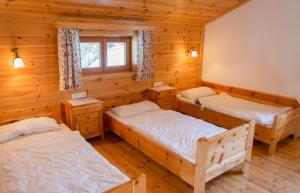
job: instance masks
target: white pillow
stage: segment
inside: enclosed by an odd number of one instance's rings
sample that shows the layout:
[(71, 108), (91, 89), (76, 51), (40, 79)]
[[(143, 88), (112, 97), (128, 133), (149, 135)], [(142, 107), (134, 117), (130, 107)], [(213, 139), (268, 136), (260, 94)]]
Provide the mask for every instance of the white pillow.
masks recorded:
[(37, 118), (32, 118), (32, 133), (37, 133), (51, 131), (59, 129), (59, 125), (57, 124), (56, 120), (53, 119), (49, 117), (39, 117)]
[(36, 118), (30, 118), (19, 121), (13, 123), (0, 126), (0, 143), (14, 139), (19, 136), (35, 133), (37, 133), (55, 130), (59, 128), (59, 127), (55, 120), (51, 118), (47, 117), (40, 117)]
[(145, 101), (144, 101), (127, 105), (125, 105), (113, 108), (112, 111), (115, 114), (120, 117), (124, 117), (123, 118), (139, 114), (147, 112), (152, 111), (160, 110), (160, 107), (156, 104), (147, 100)]
[(194, 101), (198, 100), (196, 99), (198, 98), (214, 95), (216, 95), (216, 93), (213, 89), (206, 87), (196, 87), (198, 88), (194, 88), (186, 90), (182, 92), (181, 92), (180, 96), (187, 99)]

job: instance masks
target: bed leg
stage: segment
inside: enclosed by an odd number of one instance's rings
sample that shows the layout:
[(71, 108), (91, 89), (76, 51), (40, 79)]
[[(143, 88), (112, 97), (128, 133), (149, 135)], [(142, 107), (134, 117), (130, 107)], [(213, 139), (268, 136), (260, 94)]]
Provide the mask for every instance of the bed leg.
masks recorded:
[[(295, 131), (295, 133), (293, 134), (293, 139), (294, 141), (297, 141), (299, 135), (299, 132), (298, 131)], [(297, 129), (298, 130), (298, 129)]]
[(294, 140), (296, 141), (298, 139), (300, 131), (300, 118), (299, 116), (298, 120), (295, 130), (293, 137)]
[(206, 138), (199, 138), (197, 142), (196, 162), (195, 168), (194, 187), (194, 193), (205, 193), (206, 173), (206, 164), (208, 147), (208, 143)]
[(272, 155), (276, 152), (277, 142), (275, 141), (273, 142), (269, 145), (269, 153), (268, 151), (269, 155)]
[(241, 171), (244, 175), (247, 178), (250, 172), (252, 153), (253, 142), (254, 138), (255, 122), (254, 120), (253, 120), (249, 122), (249, 127), (247, 140), (246, 147), (246, 157), (245, 161), (241, 166)]

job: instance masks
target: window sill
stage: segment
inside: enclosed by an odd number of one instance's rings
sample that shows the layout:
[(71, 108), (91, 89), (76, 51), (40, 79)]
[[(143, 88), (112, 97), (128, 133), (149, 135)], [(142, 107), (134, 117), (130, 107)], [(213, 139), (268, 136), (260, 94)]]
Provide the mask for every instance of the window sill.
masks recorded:
[(89, 75), (85, 75), (84, 79), (89, 80), (93, 79), (94, 80), (96, 79), (98, 81), (114, 79), (126, 78), (130, 78), (135, 79), (135, 77), (136, 73), (131, 71), (132, 72), (118, 72), (106, 74), (97, 74)]

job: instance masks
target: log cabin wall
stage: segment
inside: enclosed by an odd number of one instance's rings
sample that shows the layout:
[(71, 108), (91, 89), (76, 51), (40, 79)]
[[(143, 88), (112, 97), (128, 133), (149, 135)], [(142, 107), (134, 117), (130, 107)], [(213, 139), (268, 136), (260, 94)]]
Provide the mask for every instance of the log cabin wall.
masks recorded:
[[(2, 15), (0, 19), (1, 24), (0, 33), (0, 55), (1, 65), (0, 78), (1, 82), (0, 87), (1, 92), (0, 97), (0, 108), (5, 109), (13, 106), (25, 106), (29, 104), (60, 100), (70, 98), (70, 92), (60, 92), (58, 88), (59, 77), (57, 53), (56, 32), (54, 25), (54, 21), (61, 21), (65, 18), (54, 18), (51, 20), (47, 17), (33, 17), (25, 15), (21, 16), (8, 15), (4, 16)], [(195, 45), (200, 49), (202, 28), (198, 26), (168, 24), (170, 25), (156, 25), (154, 35), (154, 53), (155, 75), (155, 81), (164, 81), (165, 84), (175, 86), (179, 88), (184, 88), (196, 86), (200, 79), (200, 58), (185, 57), (185, 49), (188, 44)], [(131, 77), (120, 77), (102, 78), (98, 75), (85, 75), (84, 79), (85, 87), (81, 90), (87, 90), (89, 95), (102, 99), (110, 99), (136, 95), (141, 96), (146, 88), (152, 87), (153, 81), (144, 81), (140, 82), (136, 81)], [(12, 62), (14, 55), (10, 50), (14, 47), (18, 47), (20, 54), (27, 66), (23, 69), (13, 69)]]
[[(182, 89), (197, 86), (201, 81), (201, 63), (202, 57), (201, 53), (203, 42), (203, 23), (208, 21), (246, 1), (229, 0), (210, 4), (199, 3), (199, 12), (194, 10), (197, 2), (186, 3), (187, 8), (181, 10), (172, 5), (166, 5), (171, 2), (157, 2), (150, 8), (145, 8), (144, 3), (125, 4), (131, 8), (127, 11), (123, 6), (119, 7), (123, 1), (110, 1), (115, 3), (114, 8), (98, 7), (91, 5), (74, 5), (69, 1), (49, 1), (17, 0), (13, 1), (4, 1), (0, 2), (0, 84), (0, 110), (37, 104), (41, 104), (53, 101), (62, 101), (70, 98), (71, 92), (61, 92), (58, 85), (59, 79), (55, 22), (113, 22), (120, 19), (125, 19), (132, 23), (136, 17), (136, 22), (142, 21), (154, 27), (154, 52), (155, 80), (138, 82), (127, 76), (104, 77), (98, 76), (84, 76), (85, 87), (81, 90), (87, 90), (89, 95), (101, 99), (106, 99), (106, 107), (141, 100), (145, 95), (145, 90), (153, 85), (153, 81), (162, 81), (167, 85), (171, 85)], [(14, 47), (19, 47), (19, 53), (27, 66), (23, 69), (13, 69), (12, 62), (14, 55), (10, 50)], [(200, 57), (194, 58), (185, 55), (186, 47), (194, 45), (200, 53)], [(166, 10), (167, 14), (159, 14), (156, 12), (165, 13), (161, 10)], [(92, 1), (85, 1), (92, 4)]]

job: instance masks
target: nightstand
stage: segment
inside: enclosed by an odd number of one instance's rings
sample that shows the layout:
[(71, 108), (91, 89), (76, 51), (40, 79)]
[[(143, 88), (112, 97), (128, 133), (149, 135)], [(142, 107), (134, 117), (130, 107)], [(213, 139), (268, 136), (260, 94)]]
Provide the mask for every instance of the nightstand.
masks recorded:
[(66, 120), (67, 124), (72, 130), (76, 130), (79, 131), (82, 136), (87, 139), (94, 137), (100, 136), (104, 139), (103, 120), (103, 102), (91, 97), (87, 97), (87, 98), (71, 100), (64, 102), (65, 111), (66, 115)]
[(148, 93), (149, 100), (153, 101), (163, 109), (166, 110), (175, 110), (176, 101), (177, 89), (177, 88), (169, 86), (163, 86), (159, 87), (149, 88)]

